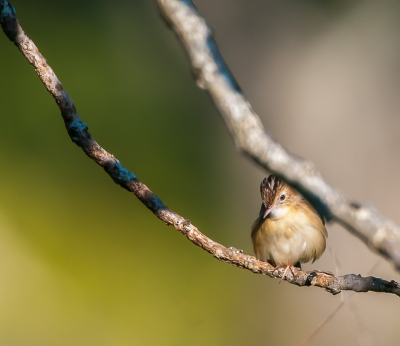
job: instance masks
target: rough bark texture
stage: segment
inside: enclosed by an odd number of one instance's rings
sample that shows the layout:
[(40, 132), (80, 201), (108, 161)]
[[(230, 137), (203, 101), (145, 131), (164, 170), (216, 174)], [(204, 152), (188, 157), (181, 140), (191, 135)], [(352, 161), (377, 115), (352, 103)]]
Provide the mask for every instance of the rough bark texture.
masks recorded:
[[(34, 67), (36, 72), (47, 90), (55, 99), (60, 109), (67, 131), (73, 142), (77, 144), (87, 155), (103, 168), (117, 184), (135, 194), (137, 198), (161, 220), (167, 224), (173, 226), (193, 243), (205, 250), (219, 260), (240, 268), (246, 269), (256, 273), (266, 275), (272, 278), (280, 278), (284, 272), (283, 268), (276, 268), (251, 256), (244, 254), (242, 250), (231, 247), (227, 248), (215, 242), (203, 234), (189, 221), (168, 208), (146, 185), (139, 181), (133, 173), (124, 168), (116, 158), (101, 147), (90, 135), (87, 125), (80, 120), (74, 104), (49, 65), (31, 40), (25, 35), (16, 18), (14, 9), (8, 1), (0, 1), (0, 24), (7, 37), (16, 45), (21, 52)], [(300, 286), (314, 286), (324, 288), (331, 293), (336, 294), (343, 290), (352, 290), (358, 292), (365, 292), (370, 291), (392, 293), (400, 296), (400, 286), (397, 282), (371, 277), (362, 277), (353, 274), (337, 277), (330, 273), (315, 270), (307, 272), (296, 270), (294, 274), (290, 273), (286, 274), (286, 280), (290, 283)]]
[(360, 239), (374, 251), (380, 254), (394, 264), (397, 270), (400, 270), (400, 227), (390, 220), (385, 218), (374, 209), (363, 205), (348, 198), (343, 193), (326, 183), (312, 162), (302, 159), (288, 152), (266, 132), (259, 117), (253, 110), (225, 63), (219, 51), (210, 29), (203, 18), (190, 0), (157, 0), (162, 15), (183, 45), (188, 55), (198, 85), (209, 93), (215, 105), (225, 122), (238, 149), (266, 170), (279, 176), (302, 193), (327, 220), (335, 220)]

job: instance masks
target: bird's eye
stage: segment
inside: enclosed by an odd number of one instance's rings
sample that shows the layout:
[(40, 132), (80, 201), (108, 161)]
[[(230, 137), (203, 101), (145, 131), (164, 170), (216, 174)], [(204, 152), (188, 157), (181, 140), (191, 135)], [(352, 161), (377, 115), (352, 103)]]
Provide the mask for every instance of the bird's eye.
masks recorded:
[(280, 201), (284, 201), (286, 199), (286, 195), (284, 194), (283, 193), (280, 197)]

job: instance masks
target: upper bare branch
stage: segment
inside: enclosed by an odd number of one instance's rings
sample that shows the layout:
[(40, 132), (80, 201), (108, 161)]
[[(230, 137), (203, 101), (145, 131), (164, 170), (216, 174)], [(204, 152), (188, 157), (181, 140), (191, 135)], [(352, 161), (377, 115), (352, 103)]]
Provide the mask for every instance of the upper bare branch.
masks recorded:
[[(33, 42), (29, 39), (20, 26), (16, 18), (14, 9), (8, 1), (0, 1), (0, 24), (7, 37), (14, 43), (34, 68), (48, 92), (55, 98), (64, 120), (67, 131), (73, 142), (77, 144), (87, 155), (104, 169), (117, 184), (135, 194), (137, 198), (161, 220), (168, 225), (172, 225), (183, 234), (194, 244), (205, 250), (219, 260), (240, 268), (247, 269), (254, 273), (262, 274), (274, 278), (282, 277), (283, 269), (275, 268), (268, 263), (259, 260), (252, 256), (247, 255), (235, 248), (227, 248), (220, 244), (215, 242), (203, 234), (187, 220), (170, 209), (144, 184), (131, 172), (124, 168), (116, 158), (101, 147), (91, 136), (86, 125), (80, 119), (73, 102), (50, 67)], [(314, 286), (324, 288), (331, 293), (336, 294), (343, 290), (351, 290), (357, 292), (365, 292), (369, 291), (390, 293), (400, 296), (400, 284), (394, 281), (387, 281), (379, 278), (358, 276), (353, 274), (338, 277), (329, 272), (313, 271), (307, 272), (296, 270), (294, 274), (289, 273), (286, 277), (287, 282), (300, 286)]]
[(161, 12), (168, 25), (172, 27), (178, 38), (183, 44), (189, 57), (198, 85), (202, 88), (207, 90), (225, 122), (238, 149), (266, 170), (280, 176), (288, 183), (301, 192), (313, 205), (320, 212), (329, 220), (333, 219), (341, 224), (349, 231), (359, 238), (372, 249), (394, 263), (396, 269), (400, 271), (400, 227), (391, 220), (384, 217), (374, 209), (363, 205), (350, 199), (338, 190), (327, 184), (312, 162), (301, 159), (286, 150), (266, 132), (259, 118), (243, 94), (219, 52), (211, 31), (191, 0), (157, 0)]

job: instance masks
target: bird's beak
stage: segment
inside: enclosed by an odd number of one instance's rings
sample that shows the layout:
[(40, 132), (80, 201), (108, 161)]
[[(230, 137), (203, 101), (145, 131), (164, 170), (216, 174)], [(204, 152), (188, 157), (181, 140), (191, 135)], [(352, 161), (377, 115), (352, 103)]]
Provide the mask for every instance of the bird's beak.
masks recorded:
[(273, 206), (267, 206), (267, 207), (263, 204), (262, 203), (261, 212), (260, 210), (260, 215), (262, 215), (263, 219), (267, 218), (267, 217), (273, 209)]

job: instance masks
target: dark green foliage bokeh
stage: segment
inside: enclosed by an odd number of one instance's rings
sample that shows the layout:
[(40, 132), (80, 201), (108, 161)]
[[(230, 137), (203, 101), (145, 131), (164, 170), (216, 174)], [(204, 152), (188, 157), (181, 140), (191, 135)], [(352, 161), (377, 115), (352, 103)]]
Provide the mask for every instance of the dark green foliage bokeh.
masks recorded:
[[(1, 191), (2, 266), (0, 337), (6, 345), (204, 345), (202, 338), (206, 328), (210, 346), (225, 340), (234, 344), (254, 339), (246, 330), (249, 326), (261, 334), (264, 322), (244, 321), (242, 327), (232, 330), (236, 314), (249, 313), (255, 301), (246, 291), (253, 281), (262, 279), (222, 264), (192, 245), (171, 227), (167, 228), (130, 194), (120, 188), (69, 139), (55, 102), (42, 86), (33, 69), (4, 35), (0, 35), (1, 63), (0, 171)], [(187, 60), (175, 38), (161, 20), (154, 2), (142, 1), (112, 3), (104, 1), (21, 1), (13, 1), (21, 26), (39, 48), (74, 101), (82, 119), (95, 139), (141, 179), (169, 206), (191, 221), (214, 240), (251, 251), (249, 229), (258, 207), (257, 181), (254, 182), (254, 206), (240, 202), (243, 158), (235, 168), (230, 162), (239, 158), (220, 119), (206, 94), (198, 89), (193, 81)]]

